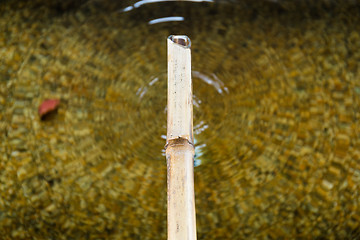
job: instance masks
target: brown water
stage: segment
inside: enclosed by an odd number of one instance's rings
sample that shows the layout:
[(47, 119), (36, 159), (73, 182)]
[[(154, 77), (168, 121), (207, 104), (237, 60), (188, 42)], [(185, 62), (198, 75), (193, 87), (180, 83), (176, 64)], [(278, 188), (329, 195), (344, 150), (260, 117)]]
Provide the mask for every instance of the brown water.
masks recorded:
[[(340, 5), (330, 1), (309, 2), (301, 1), (242, 1), (198, 2), (94, 1), (45, 3), (41, 1), (30, 2), (1, 2), (0, 38), (0, 233), (8, 239), (166, 239), (166, 164), (163, 150), (166, 132), (166, 38), (171, 34), (186, 34), (191, 38), (194, 91), (194, 130), (197, 150), (195, 182), (198, 239), (358, 239), (360, 216), (359, 200), (360, 168), (359, 108), (360, 98), (360, 27), (359, 4), (355, 1)], [(37, 108), (45, 98), (60, 98), (61, 102), (58, 112), (45, 121), (39, 119)]]

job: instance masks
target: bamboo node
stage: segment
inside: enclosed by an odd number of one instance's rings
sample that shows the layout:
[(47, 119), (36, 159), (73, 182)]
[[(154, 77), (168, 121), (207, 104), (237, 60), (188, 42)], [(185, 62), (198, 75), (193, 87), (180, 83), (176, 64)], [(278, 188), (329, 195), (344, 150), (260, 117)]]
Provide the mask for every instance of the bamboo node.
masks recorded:
[(170, 139), (165, 146), (165, 150), (169, 147), (171, 147), (179, 145), (184, 145), (188, 144), (192, 146), (194, 148), (195, 148), (194, 144), (192, 142), (185, 138), (179, 136), (179, 137), (174, 139)]

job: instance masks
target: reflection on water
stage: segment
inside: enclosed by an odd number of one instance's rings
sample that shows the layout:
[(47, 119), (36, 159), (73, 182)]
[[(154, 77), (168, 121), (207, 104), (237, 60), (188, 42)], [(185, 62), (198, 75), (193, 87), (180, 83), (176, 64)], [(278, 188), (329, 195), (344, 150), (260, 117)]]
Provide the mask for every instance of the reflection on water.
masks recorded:
[[(7, 2), (1, 4), (0, 29), (5, 29), (0, 37), (0, 169), (0, 230), (6, 238), (19, 239), (43, 238), (66, 239), (166, 239), (166, 165), (163, 153), (166, 135), (167, 57), (166, 38), (172, 34), (186, 34), (191, 38), (194, 93), (194, 132), (196, 141), (195, 182), (198, 239), (355, 239), (359, 238), (360, 143), (359, 139), (360, 67), (359, 3), (355, 1), (339, 4), (329, 1), (304, 2), (296, 1), (122, 1), (38, 2)], [(47, 121), (41, 121), (37, 113), (38, 105), (45, 99), (62, 99), (57, 114)], [(182, 17), (181, 21), (158, 21), (169, 17)]]
[(207, 76), (204, 74), (197, 71), (192, 71), (192, 76), (195, 77), (199, 78), (208, 84), (211, 85), (216, 88), (217, 91), (221, 94), (223, 94), (223, 92), (227, 92), (228, 94), (228, 90), (226, 86), (224, 86), (224, 84), (215, 74), (211, 74), (212, 78)]
[(149, 21), (149, 23), (150, 25), (160, 23), (169, 22), (184, 21), (184, 18), (182, 17), (176, 16), (172, 16), (174, 17), (168, 17), (160, 18), (152, 20)]
[[(143, 0), (135, 2), (132, 6), (128, 6), (123, 9), (122, 8), (122, 12), (127, 12), (146, 4), (153, 3), (158, 3), (165, 2), (165, 3), (177, 1), (178, 0)], [(184, 0), (182, 1), (193, 2), (214, 2), (214, 0)]]

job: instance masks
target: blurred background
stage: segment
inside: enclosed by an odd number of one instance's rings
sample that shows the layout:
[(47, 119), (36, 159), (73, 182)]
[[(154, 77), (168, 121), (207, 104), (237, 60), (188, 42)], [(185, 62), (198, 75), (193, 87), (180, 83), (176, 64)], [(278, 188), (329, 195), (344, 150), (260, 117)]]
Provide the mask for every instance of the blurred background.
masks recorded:
[[(170, 34), (187, 34), (192, 42), (192, 72), (194, 88), (194, 132), (196, 141), (195, 186), (198, 239), (360, 239), (360, 131), (360, 5), (359, 1), (243, 0), (166, 1), (156, 0), (127, 1), (93, 0), (71, 1), (8, 1), (0, 1), (0, 233), (3, 239), (166, 239), (166, 163), (164, 152), (166, 129), (167, 66), (166, 39)], [(44, 119), (38, 115), (38, 107), (45, 99), (60, 99), (59, 109)]]

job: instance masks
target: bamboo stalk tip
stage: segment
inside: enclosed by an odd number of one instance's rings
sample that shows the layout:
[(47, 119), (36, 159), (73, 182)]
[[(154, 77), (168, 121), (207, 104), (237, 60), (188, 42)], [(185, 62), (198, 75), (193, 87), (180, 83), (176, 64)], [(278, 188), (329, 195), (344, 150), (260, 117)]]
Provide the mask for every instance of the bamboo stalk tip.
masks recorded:
[(191, 65), (191, 48), (190, 50), (191, 43), (189, 38), (185, 35), (172, 35), (167, 38), (168, 46), (168, 103), (167, 112), (168, 116), (167, 133), (167, 144), (171, 139), (180, 138), (185, 138), (191, 143), (193, 143), (193, 117), (192, 94)]

